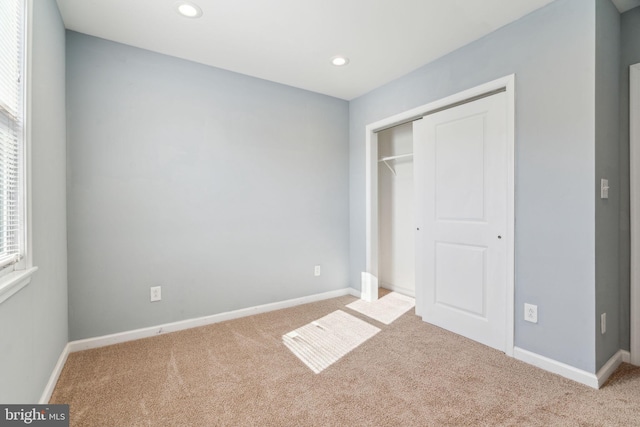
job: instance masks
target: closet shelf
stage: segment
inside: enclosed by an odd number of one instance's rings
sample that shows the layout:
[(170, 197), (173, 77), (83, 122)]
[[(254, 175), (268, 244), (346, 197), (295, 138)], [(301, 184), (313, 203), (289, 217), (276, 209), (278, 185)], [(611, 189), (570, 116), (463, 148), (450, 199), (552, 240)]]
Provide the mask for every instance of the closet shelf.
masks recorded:
[(404, 154), (391, 156), (380, 158), (378, 162), (383, 162), (396, 177), (397, 175), (396, 171), (391, 167), (391, 166), (388, 162), (388, 161), (395, 160), (403, 158), (412, 157), (414, 153), (406, 153), (408, 154)]

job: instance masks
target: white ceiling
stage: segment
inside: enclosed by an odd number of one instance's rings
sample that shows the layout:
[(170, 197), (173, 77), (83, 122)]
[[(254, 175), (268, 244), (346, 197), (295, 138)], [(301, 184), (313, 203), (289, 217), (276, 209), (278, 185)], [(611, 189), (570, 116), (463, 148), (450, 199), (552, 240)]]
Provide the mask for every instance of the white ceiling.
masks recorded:
[(621, 13), (623, 13), (627, 11), (636, 7), (640, 6), (640, 0), (612, 0), (620, 12)]
[[(203, 16), (197, 19), (184, 18), (176, 12), (176, 0), (57, 0), (66, 28), (94, 36), (280, 83), (349, 100), (380, 86), (493, 31), (551, 2), (552, 0), (272, 0), (191, 0), (203, 9)], [(343, 54), (351, 59), (348, 66), (340, 68), (330, 65), (330, 57)], [(640, 0), (615, 0), (621, 4)]]

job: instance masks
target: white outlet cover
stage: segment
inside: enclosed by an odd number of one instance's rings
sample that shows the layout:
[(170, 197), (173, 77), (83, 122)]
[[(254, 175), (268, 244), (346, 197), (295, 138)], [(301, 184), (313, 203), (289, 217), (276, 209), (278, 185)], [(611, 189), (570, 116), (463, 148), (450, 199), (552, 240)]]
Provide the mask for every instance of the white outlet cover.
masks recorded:
[(161, 286), (150, 287), (150, 301), (153, 302), (160, 301), (161, 299)]
[(601, 198), (604, 199), (608, 199), (609, 195), (609, 184), (608, 179), (601, 179)]
[(536, 305), (525, 303), (524, 306), (524, 320), (533, 323), (537, 323), (538, 319), (537, 312), (537, 305)]

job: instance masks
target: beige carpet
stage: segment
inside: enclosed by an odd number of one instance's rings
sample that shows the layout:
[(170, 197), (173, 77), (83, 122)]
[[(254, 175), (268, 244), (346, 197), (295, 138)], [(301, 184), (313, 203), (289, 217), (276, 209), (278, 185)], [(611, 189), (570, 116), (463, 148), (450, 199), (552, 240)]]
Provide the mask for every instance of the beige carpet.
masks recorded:
[(283, 335), (283, 343), (304, 363), (315, 373), (321, 372), (380, 331), (380, 329), (340, 310), (336, 310), (328, 315)]
[[(345, 307), (356, 299), (348, 296), (190, 330), (77, 353), (70, 354), (50, 403), (70, 403), (71, 426), (452, 426), (640, 426), (640, 369), (624, 364), (604, 388), (597, 391), (522, 363), (499, 352), (424, 323), (409, 311), (387, 327)], [(314, 373), (289, 351), (282, 341), (283, 335), (337, 310), (342, 310), (378, 327), (381, 331), (319, 374)]]
[(368, 317), (383, 323), (389, 325), (403, 314), (415, 306), (415, 299), (395, 292), (390, 292), (372, 302), (370, 302), (359, 299), (347, 305), (348, 308), (360, 312)]

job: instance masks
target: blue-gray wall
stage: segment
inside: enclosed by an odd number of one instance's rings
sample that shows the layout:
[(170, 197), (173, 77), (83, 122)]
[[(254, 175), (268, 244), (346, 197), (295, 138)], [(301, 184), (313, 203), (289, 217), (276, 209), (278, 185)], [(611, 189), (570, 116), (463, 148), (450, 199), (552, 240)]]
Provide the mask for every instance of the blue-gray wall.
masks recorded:
[[(100, 335), (352, 286), (359, 289), (359, 277), (364, 268), (364, 126), (369, 123), (511, 73), (516, 73), (516, 342), (517, 346), (594, 373), (615, 348), (629, 348), (628, 149), (628, 65), (640, 62), (640, 8), (621, 15), (621, 40), (619, 177), (615, 177), (614, 95), (615, 79), (610, 73), (616, 54), (616, 15), (607, 0), (560, 0), (449, 55), (349, 103), (327, 97), (70, 32), (67, 36), (67, 85), (65, 93), (65, 32), (54, 0), (36, 0), (34, 9), (32, 123), (34, 264), (40, 268), (30, 285), (0, 306), (0, 403), (37, 401), (71, 330), (71, 339)], [(610, 256), (599, 256), (615, 246), (615, 239), (600, 236), (614, 231), (614, 210), (619, 209), (620, 292), (618, 298)], [(521, 322), (523, 302), (539, 304), (539, 325)], [(597, 197), (600, 176), (612, 181), (611, 198), (605, 203)], [(163, 302), (150, 304), (148, 292), (151, 285), (163, 285)], [(609, 335), (599, 336), (599, 314), (607, 310)], [(67, 235), (69, 240), (69, 327), (67, 321)], [(65, 110), (68, 114), (70, 151), (66, 156)], [(619, 344), (614, 340), (617, 309), (619, 313)], [(314, 264), (322, 264), (322, 277), (313, 277)]]
[[(207, 315), (344, 288), (349, 285), (348, 102), (72, 32), (67, 32), (68, 182), (69, 316), (71, 339), (79, 339)], [(162, 302), (149, 303), (149, 286), (162, 285)], [(322, 265), (322, 276), (314, 277), (314, 265)]]
[[(515, 199), (516, 219), (515, 254), (516, 258), (515, 343), (519, 347), (590, 372), (596, 370), (594, 329), (595, 309), (595, 200), (594, 193), (595, 171), (595, 1), (559, 0), (487, 36), (351, 102), (350, 115), (351, 285), (358, 289), (360, 285), (360, 274), (365, 268), (365, 125), (511, 73), (516, 73), (516, 194)], [(522, 321), (524, 302), (538, 304), (539, 324), (533, 324)]]
[(33, 255), (34, 263), (39, 269), (28, 286), (0, 305), (0, 403), (20, 403), (37, 402), (68, 339), (67, 306), (66, 197), (65, 65), (65, 31), (55, 0), (34, 0), (32, 38), (32, 75), (31, 114)]
[(620, 168), (619, 172), (620, 186), (620, 244), (619, 248), (620, 272), (620, 348), (629, 350), (630, 346), (630, 234), (629, 165), (629, 66), (640, 62), (640, 6), (621, 15), (621, 60), (620, 89)]
[[(595, 201), (596, 275), (596, 316), (594, 320), (594, 331), (596, 343), (596, 370), (601, 367), (620, 349), (619, 330), (620, 315), (619, 268), (619, 259), (618, 255), (620, 235), (619, 207), (620, 193), (619, 166), (619, 153), (620, 126), (619, 117), (620, 24), (620, 13), (610, 0), (596, 0), (596, 79), (595, 150), (596, 154), (594, 192)], [(609, 179), (609, 199), (600, 199), (600, 182), (602, 178)], [(600, 316), (603, 312), (607, 314), (607, 329), (605, 334), (601, 334)]]

